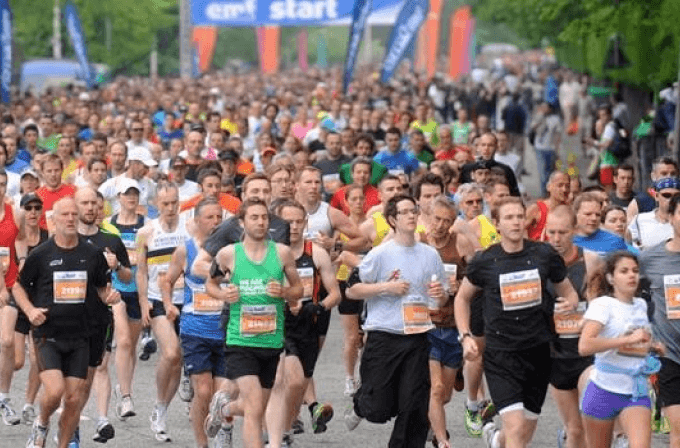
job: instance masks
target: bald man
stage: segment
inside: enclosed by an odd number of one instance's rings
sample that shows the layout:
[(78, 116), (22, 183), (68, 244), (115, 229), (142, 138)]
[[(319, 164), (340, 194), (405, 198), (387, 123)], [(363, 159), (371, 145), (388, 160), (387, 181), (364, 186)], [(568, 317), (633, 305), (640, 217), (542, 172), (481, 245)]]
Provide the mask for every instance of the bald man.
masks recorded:
[(549, 177), (546, 187), (548, 194), (548, 198), (543, 200), (538, 200), (527, 209), (526, 218), (528, 238), (539, 241), (545, 241), (545, 229), (547, 217), (550, 211), (561, 205), (568, 204), (570, 195), (570, 188), (571, 180), (569, 174), (559, 171), (554, 171)]

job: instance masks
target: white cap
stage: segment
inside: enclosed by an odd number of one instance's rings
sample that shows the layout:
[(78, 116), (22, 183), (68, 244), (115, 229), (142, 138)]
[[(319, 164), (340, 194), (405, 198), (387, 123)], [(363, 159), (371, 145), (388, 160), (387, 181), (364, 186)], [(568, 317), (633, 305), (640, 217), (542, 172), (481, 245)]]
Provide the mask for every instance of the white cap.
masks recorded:
[(143, 163), (148, 167), (153, 167), (159, 165), (153, 158), (149, 150), (141, 146), (135, 146), (130, 149), (128, 153), (128, 161), (139, 161)]
[(209, 92), (211, 96), (212, 95), (217, 96), (220, 94), (220, 91), (218, 87), (212, 87)]
[(90, 99), (90, 97), (88, 93), (86, 92), (81, 92), (79, 96), (79, 100), (82, 101), (89, 101)]
[(116, 194), (122, 194), (126, 193), (129, 189), (134, 188), (140, 193), (141, 189), (139, 183), (135, 180), (122, 175), (117, 179), (116, 184)]

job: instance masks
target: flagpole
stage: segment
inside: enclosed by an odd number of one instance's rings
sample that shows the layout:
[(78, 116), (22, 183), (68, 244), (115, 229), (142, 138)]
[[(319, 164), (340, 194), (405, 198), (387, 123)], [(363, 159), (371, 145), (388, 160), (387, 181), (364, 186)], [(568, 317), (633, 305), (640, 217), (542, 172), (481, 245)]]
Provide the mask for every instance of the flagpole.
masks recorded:
[(61, 36), (61, 13), (60, 9), (59, 0), (55, 0), (53, 10), (53, 36), (52, 40), (53, 52), (53, 58), (58, 59), (62, 59)]

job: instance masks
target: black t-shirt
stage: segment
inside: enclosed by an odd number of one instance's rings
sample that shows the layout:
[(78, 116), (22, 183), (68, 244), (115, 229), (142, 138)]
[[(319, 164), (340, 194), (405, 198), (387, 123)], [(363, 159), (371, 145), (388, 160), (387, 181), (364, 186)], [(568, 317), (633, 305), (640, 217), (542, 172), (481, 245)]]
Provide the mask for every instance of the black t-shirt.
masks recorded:
[(59, 248), (51, 237), (49, 240), (34, 249), (28, 256), (18, 280), (27, 293), (30, 300), (35, 307), (48, 309), (46, 322), (32, 330), (35, 338), (79, 339), (87, 337), (91, 328), (93, 317), (89, 314), (92, 307), (88, 304), (101, 301), (96, 288), (105, 288), (110, 279), (110, 272), (103, 253), (93, 245), (81, 239), (74, 249)]
[(631, 192), (630, 196), (626, 198), (619, 198), (614, 191), (610, 195), (610, 203), (614, 205), (622, 207), (625, 210), (633, 199), (636, 197), (637, 193), (633, 192)]
[[(203, 248), (214, 258), (221, 248), (242, 241), (244, 231), (239, 222), (239, 217), (232, 217), (215, 228), (212, 233), (203, 244)], [(288, 222), (272, 214), (269, 229), (269, 239), (286, 245), (290, 245), (290, 227)]]
[(325, 150), (326, 148), (325, 144), (320, 141), (320, 140), (317, 139), (313, 141), (308, 145), (308, 150), (313, 153), (318, 151)]
[(486, 343), (487, 347), (505, 351), (514, 351), (530, 348), (550, 341), (553, 333), (552, 317), (554, 310), (555, 299), (547, 291), (546, 282), (560, 283), (567, 275), (567, 270), (561, 256), (547, 243), (524, 240), (524, 248), (518, 253), (506, 253), (500, 244), (493, 245), (483, 252), (477, 253), (467, 268), (466, 275), (470, 282), (482, 289)]
[(339, 158), (334, 160), (326, 159), (319, 162), (314, 165), (316, 168), (320, 169), (323, 175), (338, 174), (342, 165), (347, 163), (351, 163), (353, 159), (342, 154)]
[[(486, 161), (487, 168), (500, 167), (504, 172), (509, 185), (511, 196), (521, 196), (516, 177), (512, 169), (508, 165), (498, 162), (493, 159)], [(466, 164), (461, 168), (460, 177), (460, 184), (471, 183), (472, 179), (471, 175), (476, 165), (476, 162), (471, 162)]]
[[(103, 252), (108, 247), (116, 256), (121, 265), (127, 268), (131, 268), (128, 252), (119, 236), (104, 232), (100, 229), (96, 234), (88, 236), (84, 235), (80, 235), (82, 239), (91, 244), (99, 250)], [(89, 303), (90, 308), (90, 312), (93, 317), (93, 326), (105, 326), (109, 324), (109, 319), (108, 306), (100, 300)]]

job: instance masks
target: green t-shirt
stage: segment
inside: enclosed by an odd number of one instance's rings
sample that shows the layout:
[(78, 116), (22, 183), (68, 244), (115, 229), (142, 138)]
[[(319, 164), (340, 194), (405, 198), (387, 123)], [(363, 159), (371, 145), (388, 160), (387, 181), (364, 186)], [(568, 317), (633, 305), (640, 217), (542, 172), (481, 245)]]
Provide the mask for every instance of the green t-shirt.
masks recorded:
[[(387, 173), (387, 169), (382, 165), (372, 160), (371, 178), (369, 183), (374, 186), (377, 186), (382, 179)], [(342, 182), (346, 185), (352, 184), (353, 180), (351, 172), (351, 163), (348, 163), (341, 166), (339, 170), (340, 178)]]
[(252, 261), (246, 254), (242, 243), (236, 243), (234, 251), (234, 266), (231, 281), (239, 290), (239, 300), (229, 306), (229, 321), (226, 333), (226, 343), (230, 346), (282, 349), (284, 345), (284, 299), (267, 295), (266, 288), (270, 280), (276, 280), (282, 284), (284, 279), (283, 267), (277, 252), (276, 243), (269, 241), (266, 255), (262, 261), (258, 262)]
[(438, 124), (435, 120), (431, 120), (426, 123), (422, 123), (416, 120), (411, 123), (411, 128), (421, 130), (424, 134), (426, 138), (430, 145), (434, 147), (439, 144)]
[(425, 164), (429, 167), (430, 163), (435, 160), (435, 156), (430, 152), (426, 150), (421, 150), (421, 152), (417, 155), (416, 156), (417, 159)]

